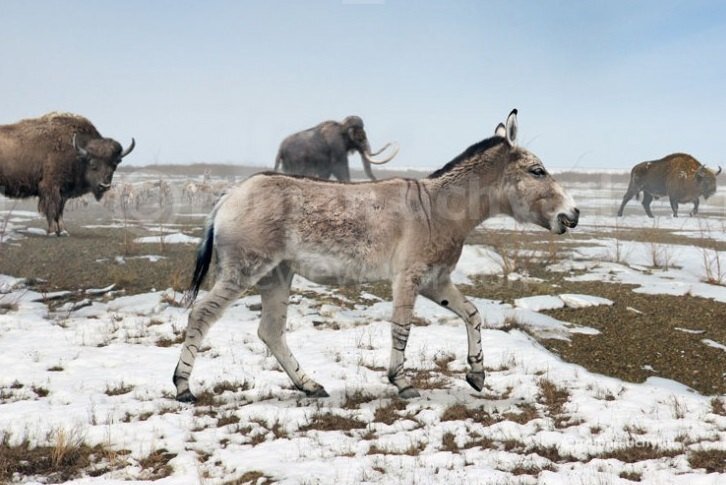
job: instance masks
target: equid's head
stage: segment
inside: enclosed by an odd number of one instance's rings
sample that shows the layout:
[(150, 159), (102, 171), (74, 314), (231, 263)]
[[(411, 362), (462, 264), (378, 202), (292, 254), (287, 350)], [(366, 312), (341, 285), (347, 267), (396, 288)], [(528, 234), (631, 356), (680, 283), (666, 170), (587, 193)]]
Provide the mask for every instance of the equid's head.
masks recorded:
[(517, 109), (509, 114), (505, 124), (499, 124), (495, 132), (495, 137), (501, 138), (501, 170), (497, 186), (499, 209), (513, 217), (518, 221), (537, 224), (557, 234), (562, 234), (569, 228), (573, 228), (578, 224), (579, 212), (574, 201), (547, 171), (539, 158), (529, 151), (516, 145), (518, 128), (517, 121)]
[(118, 164), (135, 148), (135, 141), (132, 137), (131, 143), (127, 149), (123, 150), (121, 145), (113, 139), (107, 138), (93, 138), (89, 139), (84, 143), (74, 134), (72, 140), (73, 146), (79, 158), (85, 162), (85, 179), (96, 199), (100, 200), (105, 192), (110, 189), (113, 176)]

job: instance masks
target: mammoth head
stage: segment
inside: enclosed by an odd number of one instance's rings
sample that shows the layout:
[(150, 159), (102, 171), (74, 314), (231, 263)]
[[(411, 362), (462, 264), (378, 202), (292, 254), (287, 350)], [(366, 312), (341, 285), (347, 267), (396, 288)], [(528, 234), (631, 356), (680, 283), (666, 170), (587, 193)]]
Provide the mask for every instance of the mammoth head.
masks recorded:
[(716, 176), (721, 173), (721, 166), (717, 171), (702, 165), (696, 172), (695, 177), (699, 187), (701, 195), (706, 199), (707, 199), (715, 193), (717, 185)]
[(364, 151), (366, 148), (368, 143), (366, 134), (364, 128), (364, 124), (361, 118), (357, 116), (347, 116), (342, 123), (343, 129), (346, 139), (348, 149), (353, 150)]
[(134, 138), (126, 150), (115, 140), (108, 138), (88, 138), (85, 143), (74, 134), (71, 142), (79, 159), (85, 162), (85, 178), (97, 200), (100, 200), (103, 195), (111, 186), (112, 178), (117, 166), (135, 147), (135, 142)]

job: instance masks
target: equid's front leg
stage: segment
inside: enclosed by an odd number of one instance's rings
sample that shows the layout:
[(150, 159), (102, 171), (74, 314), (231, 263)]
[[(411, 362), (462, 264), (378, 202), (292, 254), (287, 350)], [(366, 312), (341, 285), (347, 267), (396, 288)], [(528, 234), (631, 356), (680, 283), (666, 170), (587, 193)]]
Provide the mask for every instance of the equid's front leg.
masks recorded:
[(463, 319), (466, 325), (468, 344), (468, 362), (471, 368), (466, 377), (467, 382), (478, 391), (482, 390), (485, 378), (481, 338), (481, 318), (477, 308), (447, 279), (436, 286), (424, 287), (421, 292), (425, 297), (450, 310)]
[(203, 340), (211, 325), (217, 321), (226, 307), (240, 296), (242, 289), (234, 278), (228, 277), (219, 279), (208, 294), (194, 304), (189, 316), (185, 334), (185, 339), (178, 363), (174, 372), (173, 381), (177, 391), (176, 399), (185, 402), (194, 402), (196, 398), (189, 389), (189, 378), (193, 368), (196, 357)]
[(404, 367), (406, 345), (410, 333), (411, 321), (416, 296), (418, 292), (418, 287), (411, 279), (399, 276), (393, 284), (393, 314), (391, 322), (392, 345), (388, 376), (389, 381), (397, 387), (400, 398), (414, 398), (420, 395), (417, 390), (413, 387), (405, 376)]
[(257, 286), (260, 292), (262, 303), (262, 312), (258, 335), (267, 346), (293, 382), (296, 387), (311, 397), (327, 397), (328, 394), (323, 387), (305, 374), (300, 367), (299, 363), (292, 353), (287, 344), (285, 336), (286, 323), (290, 289), (293, 273), (286, 264), (282, 263), (274, 270), (258, 282)]

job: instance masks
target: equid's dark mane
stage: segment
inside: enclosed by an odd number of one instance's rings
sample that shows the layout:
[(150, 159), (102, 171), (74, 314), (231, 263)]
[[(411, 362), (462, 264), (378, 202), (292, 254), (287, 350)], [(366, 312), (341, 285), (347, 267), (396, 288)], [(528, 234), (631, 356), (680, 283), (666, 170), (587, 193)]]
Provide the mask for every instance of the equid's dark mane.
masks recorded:
[(485, 151), (504, 142), (506, 138), (499, 136), (493, 136), (477, 143), (471, 146), (459, 155), (442, 167), (429, 175), (428, 178), (438, 178), (450, 172), (460, 164), (476, 155)]

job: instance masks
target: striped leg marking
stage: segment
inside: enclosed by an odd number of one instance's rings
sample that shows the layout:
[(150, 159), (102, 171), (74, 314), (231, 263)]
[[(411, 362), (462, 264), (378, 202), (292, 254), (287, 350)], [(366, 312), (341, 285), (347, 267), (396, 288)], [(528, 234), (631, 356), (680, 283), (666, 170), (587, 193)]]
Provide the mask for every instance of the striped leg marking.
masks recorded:
[(189, 378), (192, 371), (196, 357), (205, 336), (209, 329), (218, 319), (224, 310), (230, 303), (238, 298), (242, 291), (239, 285), (229, 280), (219, 280), (208, 294), (194, 305), (188, 319), (185, 338), (178, 363), (174, 371), (173, 380), (177, 393), (176, 399), (183, 402), (195, 402), (195, 397), (189, 389)]
[(446, 281), (421, 291), (423, 295), (440, 305), (450, 310), (463, 319), (466, 325), (468, 348), (468, 355), (467, 360), (471, 369), (466, 376), (467, 382), (479, 392), (483, 388), (485, 376), (483, 361), (481, 334), (481, 318), (478, 310), (450, 281)]
[(388, 375), (389, 382), (398, 388), (400, 398), (412, 398), (421, 396), (417, 390), (413, 387), (405, 376), (404, 365), (406, 348), (411, 326), (411, 321), (417, 290), (416, 285), (408, 281), (394, 283), (394, 296), (393, 300), (394, 308), (391, 324), (392, 347)]
[(299, 363), (292, 353), (287, 344), (285, 334), (289, 294), (293, 273), (282, 264), (277, 269), (261, 280), (259, 285), (262, 302), (262, 312), (258, 335), (267, 346), (298, 389), (304, 392), (311, 397), (328, 397), (328, 394), (323, 387), (308, 376), (301, 368)]

